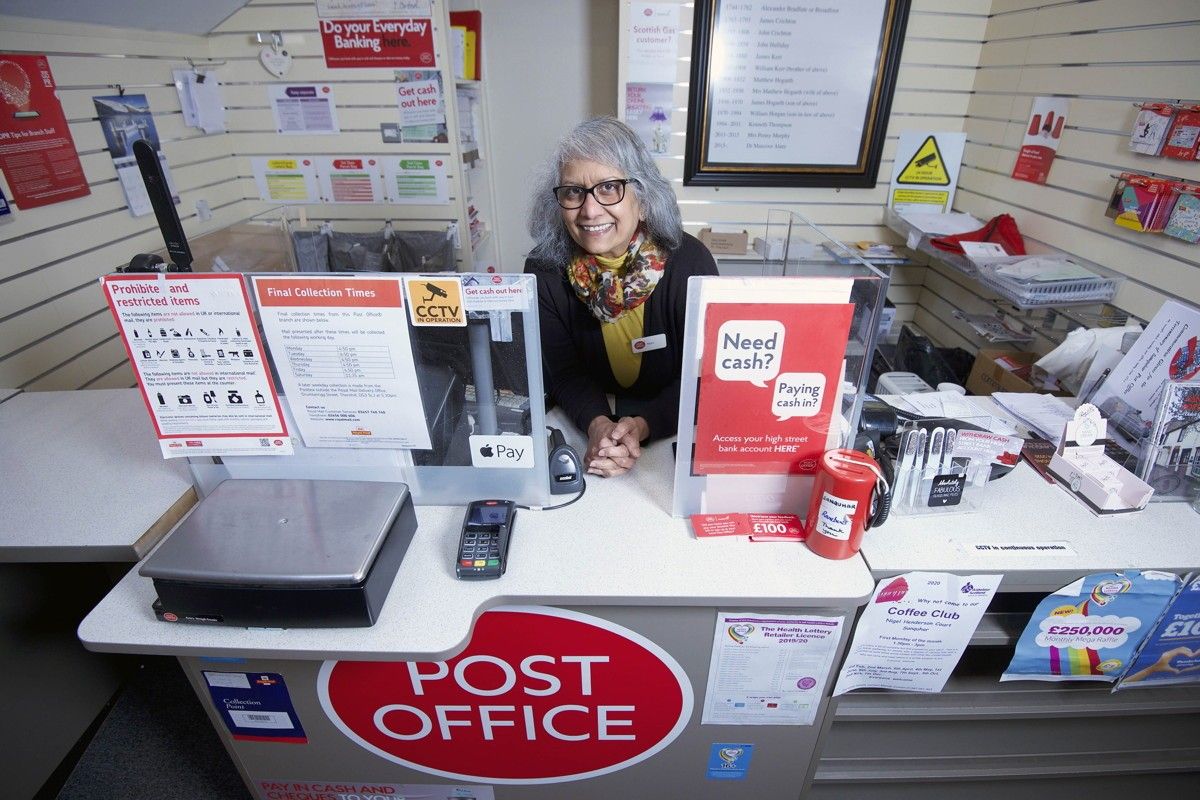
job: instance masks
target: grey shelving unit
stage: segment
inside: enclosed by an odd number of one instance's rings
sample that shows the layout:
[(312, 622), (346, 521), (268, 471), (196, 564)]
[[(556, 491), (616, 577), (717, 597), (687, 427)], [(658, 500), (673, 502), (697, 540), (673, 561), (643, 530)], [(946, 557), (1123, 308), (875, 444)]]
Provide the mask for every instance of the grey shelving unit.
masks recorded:
[[(1052, 346), (1060, 345), (1069, 332), (1079, 327), (1118, 327), (1135, 318), (1110, 302), (1116, 283), (1107, 291), (1096, 290), (1095, 299), (1073, 300), (1046, 298), (1044, 302), (1030, 303), (989, 279), (965, 256), (942, 251), (930, 245), (929, 236), (920, 235), (914, 227), (891, 209), (884, 209), (884, 221), (888, 228), (908, 240), (910, 236), (918, 239), (913, 251), (930, 263), (942, 266), (952, 274), (968, 281), (978, 288), (980, 296), (989, 302), (996, 316), (1011, 328), (1045, 340)], [(1102, 266), (1071, 256), (1072, 260), (1099, 273), (1109, 274)]]
[(1162, 687), (1113, 693), (1107, 684), (1080, 683), (996, 682), (1012, 648), (981, 645), (969, 647), (957, 673), (941, 693), (931, 695), (883, 691), (859, 692), (835, 698), (813, 786), (807, 798), (922, 798), (1043, 798), (1084, 795), (1083, 786), (1102, 779), (1106, 791), (1136, 788), (1142, 797), (1147, 789), (1195, 787), (1200, 763), (1200, 742), (1194, 735), (1200, 720), (1200, 687)]

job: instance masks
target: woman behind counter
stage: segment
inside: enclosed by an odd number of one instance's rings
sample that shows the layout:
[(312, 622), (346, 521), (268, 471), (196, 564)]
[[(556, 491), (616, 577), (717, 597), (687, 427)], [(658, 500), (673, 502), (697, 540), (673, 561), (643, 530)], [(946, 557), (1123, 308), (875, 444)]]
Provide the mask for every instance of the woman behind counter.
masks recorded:
[[(676, 433), (688, 277), (718, 274), (712, 255), (699, 241), (684, 232), (675, 195), (636, 133), (612, 117), (599, 117), (580, 124), (560, 142), (536, 187), (528, 226), (535, 242), (524, 270), (537, 275), (542, 350), (548, 392), (589, 438), (585, 464), (590, 474), (614, 476), (631, 469), (640, 455), (641, 443)], [(616, 395), (615, 415), (606, 394)]]

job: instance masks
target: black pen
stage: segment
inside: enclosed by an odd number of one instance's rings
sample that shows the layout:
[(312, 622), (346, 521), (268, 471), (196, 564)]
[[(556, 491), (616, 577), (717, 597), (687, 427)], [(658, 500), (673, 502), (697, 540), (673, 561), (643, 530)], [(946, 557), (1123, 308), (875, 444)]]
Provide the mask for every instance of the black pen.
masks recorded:
[(1089, 390), (1084, 398), (1082, 398), (1081, 404), (1085, 404), (1091, 401), (1094, 396), (1111, 372), (1111, 368), (1105, 368), (1102, 372), (1099, 377)]

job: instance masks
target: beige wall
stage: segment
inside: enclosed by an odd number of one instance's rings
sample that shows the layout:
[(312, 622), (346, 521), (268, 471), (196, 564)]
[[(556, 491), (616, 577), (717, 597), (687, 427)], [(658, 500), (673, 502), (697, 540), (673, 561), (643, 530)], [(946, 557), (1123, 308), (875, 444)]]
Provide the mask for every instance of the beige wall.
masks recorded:
[[(1200, 247), (1164, 235), (1140, 234), (1116, 226), (1104, 214), (1117, 172), (1153, 172), (1200, 182), (1200, 164), (1133, 154), (1126, 147), (1136, 112), (1133, 102), (1147, 99), (1200, 101), (1200, 4), (1194, 0), (1104, 0), (1050, 3), (1031, 0), (994, 0), (964, 125), (969, 137), (955, 206), (984, 219), (1005, 212), (1012, 214), (1032, 246), (1058, 248), (1125, 274), (1114, 303), (1144, 320), (1152, 316), (1167, 296), (1200, 304)], [(915, 319), (927, 332), (949, 344), (974, 349), (981, 341), (952, 316), (956, 310), (978, 313), (994, 309), (969, 281), (958, 275), (930, 268)], [(1045, 187), (1009, 178), (1035, 95), (1057, 95), (1071, 98), (1068, 123)], [(1038, 351), (1052, 347), (1053, 341), (1039, 335), (1031, 346)]]
[(146, 93), (154, 111), (156, 126), (183, 202), (178, 211), (188, 225), (196, 200), (203, 196), (220, 215), (243, 196), (226, 136), (205, 136), (183, 124), (176, 93), (171, 83), (171, 68), (187, 67), (187, 58), (203, 58), (208, 52), (204, 38), (0, 17), (0, 51), (47, 53), (58, 91), (91, 191), (88, 197), (15, 213), (15, 220), (0, 227), (0, 386), (37, 390), (131, 386), (134, 380), (96, 280), (137, 253), (162, 248), (162, 240), (152, 215), (135, 219), (128, 213), (91, 99), (95, 95), (116, 93), (108, 84), (122, 84), (131, 93)]
[[(882, 213), (900, 132), (908, 130), (962, 131), (983, 44), (991, 0), (913, 0), (879, 172), (881, 183), (872, 189), (794, 188), (731, 188), (683, 187), (682, 182), (691, 41), (691, 5), (683, 4), (680, 22), (689, 35), (683, 36), (672, 123), (675, 134), (670, 157), (659, 161), (664, 173), (674, 180), (680, 198), (686, 228), (693, 233), (707, 225), (732, 225), (747, 229), (751, 237), (763, 234), (768, 209), (783, 208), (799, 213), (836, 238), (846, 241), (895, 238), (882, 226)], [(897, 322), (913, 319), (926, 268), (915, 266), (894, 269), (888, 297), (897, 305)]]
[[(178, 211), (191, 238), (263, 211), (249, 169), (249, 155), (281, 152), (263, 88), (270, 78), (258, 64), (253, 31), (281, 29), (297, 60), (289, 80), (336, 80), (343, 136), (298, 138), (285, 143), (290, 152), (348, 153), (379, 146), (378, 123), (394, 115), (389, 70), (329, 71), (324, 68), (312, 5), (281, 0), (255, 0), (204, 38), (0, 18), (0, 50), (48, 53), (93, 195), (27, 212), (0, 228), (0, 386), (45, 389), (127, 386), (134, 382), (95, 281), (136, 253), (162, 246), (153, 218), (128, 215), (90, 100), (116, 82), (149, 96), (166, 153), (184, 200)], [(1140, 317), (1150, 316), (1166, 295), (1200, 302), (1198, 248), (1160, 236), (1142, 236), (1113, 227), (1103, 214), (1113, 171), (1131, 168), (1200, 180), (1200, 166), (1130, 155), (1124, 147), (1136, 98), (1195, 99), (1200, 85), (1200, 5), (1193, 0), (1058, 2), (1019, 0), (914, 0), (879, 174), (887, 183), (899, 134), (903, 130), (965, 130), (969, 138), (956, 206), (984, 217), (1009, 209), (1029, 237), (1101, 262), (1130, 275), (1117, 300)], [(528, 241), (524, 229), (528, 175), (560, 133), (583, 116), (616, 109), (619, 0), (462, 0), (485, 13), (485, 74), (494, 147), (491, 169), (499, 192), (496, 216), (503, 269), (517, 271)], [(762, 228), (768, 208), (793, 208), (843, 240), (888, 237), (880, 222), (887, 189), (717, 189), (682, 186), (691, 6), (685, 3), (671, 152), (659, 165), (675, 182), (689, 231), (714, 223)], [(912, 320), (944, 343), (972, 348), (979, 343), (954, 323), (952, 312), (992, 308), (965, 279), (930, 268), (897, 269), (890, 294), (901, 320)], [(1008, 179), (1031, 96), (1050, 93), (1072, 96), (1070, 123), (1047, 187)], [(208, 137), (183, 125), (169, 71), (189, 58), (220, 60), (231, 133)], [(443, 222), (454, 216), (443, 208), (419, 207), (404, 212), (417, 224)], [(216, 216), (201, 224), (194, 211), (196, 200), (206, 199)], [(343, 206), (325, 210), (345, 218), (357, 217)]]

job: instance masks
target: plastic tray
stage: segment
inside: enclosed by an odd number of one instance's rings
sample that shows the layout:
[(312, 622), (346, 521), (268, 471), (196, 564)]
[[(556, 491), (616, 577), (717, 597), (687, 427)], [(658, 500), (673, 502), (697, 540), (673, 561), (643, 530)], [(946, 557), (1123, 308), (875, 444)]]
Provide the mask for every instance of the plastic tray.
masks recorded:
[[(975, 279), (1021, 308), (1109, 302), (1114, 296), (1120, 279), (1099, 275), (1058, 281), (1024, 282), (1013, 280), (997, 274), (993, 268), (981, 267), (976, 270)], [(1089, 269), (1095, 269), (1092, 265), (1080, 264)]]
[(1020, 309), (1103, 303), (1112, 301), (1121, 278), (1100, 266), (1066, 253), (1051, 251), (1029, 255), (1063, 255), (1098, 275), (1091, 277), (1060, 281), (1034, 282), (1021, 282), (1008, 279), (973, 263), (964, 255), (943, 251), (930, 244), (930, 235), (922, 234), (910, 223), (891, 209), (885, 209), (884, 221), (889, 228), (912, 241), (913, 234), (921, 234), (915, 249), (936, 261), (980, 283)]

